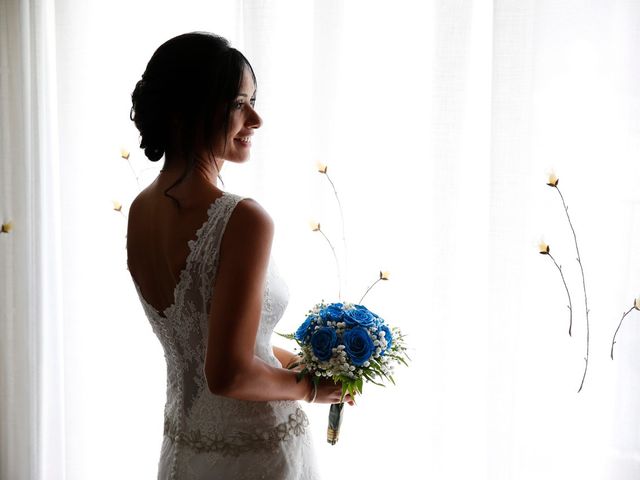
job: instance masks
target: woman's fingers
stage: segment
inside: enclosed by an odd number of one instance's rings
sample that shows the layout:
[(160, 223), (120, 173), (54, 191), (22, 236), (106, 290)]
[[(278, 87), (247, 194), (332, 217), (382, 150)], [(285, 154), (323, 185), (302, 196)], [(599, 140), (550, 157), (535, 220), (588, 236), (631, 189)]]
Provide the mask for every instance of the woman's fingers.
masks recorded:
[(349, 393), (345, 394), (344, 398), (342, 398), (342, 385), (334, 383), (332, 379), (323, 379), (318, 383), (315, 403), (328, 403), (333, 404), (340, 403), (341, 401), (350, 405), (355, 405), (355, 401)]

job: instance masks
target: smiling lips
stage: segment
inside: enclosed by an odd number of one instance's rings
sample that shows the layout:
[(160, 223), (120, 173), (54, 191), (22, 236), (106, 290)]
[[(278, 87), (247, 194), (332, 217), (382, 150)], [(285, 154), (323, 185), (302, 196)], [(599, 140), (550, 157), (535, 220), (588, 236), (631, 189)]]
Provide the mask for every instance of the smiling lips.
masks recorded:
[(238, 137), (233, 140), (240, 142), (238, 143), (240, 143), (245, 146), (250, 146), (251, 144), (251, 137), (249, 136), (245, 136), (247, 137)]

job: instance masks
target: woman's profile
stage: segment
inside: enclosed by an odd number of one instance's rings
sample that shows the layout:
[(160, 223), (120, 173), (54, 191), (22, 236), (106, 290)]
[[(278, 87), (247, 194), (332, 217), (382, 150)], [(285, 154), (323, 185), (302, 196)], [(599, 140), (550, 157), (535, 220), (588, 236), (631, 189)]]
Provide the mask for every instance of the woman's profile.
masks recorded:
[(255, 200), (224, 191), (217, 184), (224, 162), (243, 163), (249, 158), (252, 136), (263, 122), (255, 109), (257, 82), (252, 68), (246, 58), (221, 37), (206, 33), (188, 33), (171, 39), (156, 49), (132, 95), (131, 117), (140, 133), (140, 145), (151, 162), (164, 158), (164, 166), (155, 180), (137, 196), (130, 208), (127, 239), (128, 266), (148, 320), (163, 347), (167, 366), (167, 392), (158, 479), (256, 479), (295, 480), (318, 478), (306, 418), (297, 400), (338, 403), (342, 386), (323, 380), (316, 389), (308, 378), (296, 381), (296, 372), (285, 368), (300, 357), (271, 345), (270, 336), (286, 307), (289, 292), (271, 260), (270, 252), (274, 226), (270, 217)]

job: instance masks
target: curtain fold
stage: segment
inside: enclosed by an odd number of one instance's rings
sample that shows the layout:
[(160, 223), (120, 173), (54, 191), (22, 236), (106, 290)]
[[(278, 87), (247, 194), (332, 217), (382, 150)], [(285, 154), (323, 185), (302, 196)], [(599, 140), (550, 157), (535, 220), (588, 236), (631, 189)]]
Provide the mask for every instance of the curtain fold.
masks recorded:
[(3, 277), (0, 301), (2, 316), (0, 327), (1, 382), (0, 393), (0, 477), (13, 479), (64, 478), (64, 394), (62, 351), (63, 325), (61, 313), (62, 297), (60, 239), (60, 193), (58, 187), (57, 131), (54, 3), (50, 1), (6, 1), (0, 5), (1, 32), (0, 57), (2, 77), (0, 84), (2, 123), (0, 174), (2, 185), (2, 222), (12, 222), (13, 229), (0, 237), (0, 269)]
[[(34, 478), (37, 467), (36, 458), (30, 447), (37, 439), (36, 419), (37, 410), (31, 399), (36, 398), (35, 360), (34, 356), (33, 333), (29, 304), (30, 277), (27, 269), (32, 265), (33, 251), (27, 243), (29, 239), (25, 222), (29, 208), (29, 170), (26, 162), (11, 162), (12, 158), (19, 158), (27, 148), (21, 138), (26, 120), (22, 112), (24, 99), (16, 93), (23, 91), (24, 64), (19, 50), (11, 50), (8, 45), (22, 43), (21, 24), (22, 11), (20, 2), (3, 2), (0, 6), (0, 19), (2, 23), (0, 60), (2, 64), (0, 90), (2, 101), (2, 161), (0, 165), (2, 186), (2, 220), (5, 224), (12, 222), (14, 226), (12, 232), (0, 236), (2, 246), (0, 258), (3, 278), (1, 291), (2, 317), (0, 340), (1, 369), (0, 408), (0, 431), (2, 448), (0, 452), (0, 473), (3, 478), (14, 478), (25, 479)], [(13, 219), (21, 219), (19, 224)]]

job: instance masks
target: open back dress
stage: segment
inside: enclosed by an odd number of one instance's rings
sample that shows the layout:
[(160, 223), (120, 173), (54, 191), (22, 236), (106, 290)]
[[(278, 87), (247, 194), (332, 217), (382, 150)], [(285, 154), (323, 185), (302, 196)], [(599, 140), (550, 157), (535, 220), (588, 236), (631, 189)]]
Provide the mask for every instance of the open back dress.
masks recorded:
[[(238, 400), (213, 394), (209, 391), (204, 373), (210, 307), (215, 295), (213, 287), (217, 269), (221, 240), (227, 223), (236, 205), (242, 200), (241, 196), (225, 192), (210, 205), (206, 220), (189, 243), (189, 255), (175, 288), (173, 304), (160, 313), (145, 301), (138, 286), (134, 283), (147, 317), (163, 348), (167, 367), (167, 382), (163, 440), (158, 475), (158, 480), (210, 480), (221, 479), (317, 480), (318, 476), (308, 430), (308, 419), (297, 401), (277, 401), (259, 402)], [(284, 313), (288, 300), (288, 288), (270, 260), (266, 278), (261, 317), (255, 345), (255, 354), (270, 365), (281, 367), (272, 350), (271, 337), (274, 328)]]

